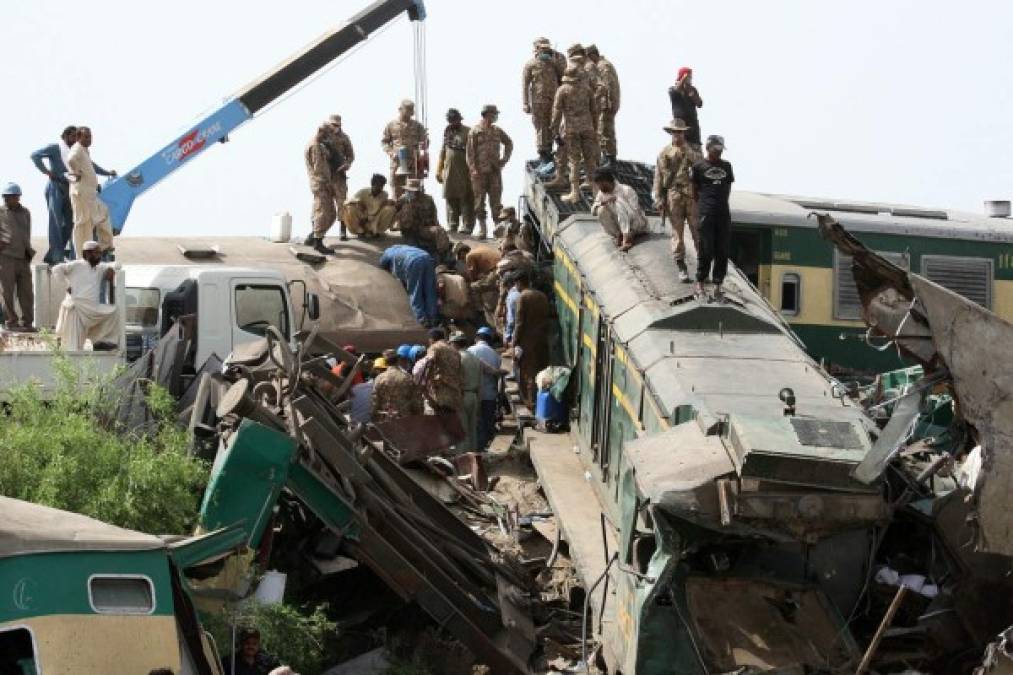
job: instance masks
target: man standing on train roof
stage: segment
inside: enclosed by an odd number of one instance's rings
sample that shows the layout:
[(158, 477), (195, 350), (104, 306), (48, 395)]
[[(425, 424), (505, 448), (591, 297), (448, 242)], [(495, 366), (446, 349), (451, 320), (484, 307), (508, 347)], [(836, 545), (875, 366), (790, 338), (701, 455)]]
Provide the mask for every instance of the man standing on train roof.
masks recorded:
[(513, 148), (512, 139), (496, 124), (499, 114), (498, 108), (492, 104), (486, 104), (481, 111), (482, 120), (469, 131), (467, 146), (467, 161), (471, 175), (472, 186), (475, 202), (475, 214), (478, 220), (478, 231), (472, 233), (477, 239), (487, 238), (487, 213), (485, 203), (488, 195), (489, 207), (494, 218), (502, 209), (502, 170), (510, 159)]
[(456, 234), (462, 225), (465, 232), (471, 233), (475, 221), (474, 198), (466, 155), (467, 141), (470, 128), (462, 124), (462, 115), (456, 108), (449, 108), (446, 117), (448, 124), (444, 131), (443, 142), (436, 167), (436, 181), (443, 185), (443, 196), (445, 200), (448, 229), (451, 234)]
[[(563, 133), (564, 143), (569, 159), (569, 168), (570, 192), (561, 198), (565, 202), (574, 203), (580, 200), (580, 170), (583, 165), (588, 182), (598, 164), (600, 149), (595, 128), (597, 111), (593, 95), (586, 83), (588, 78), (581, 79), (579, 66), (571, 65), (565, 72), (562, 86), (557, 90), (553, 107), (552, 128), (557, 134), (562, 126), (566, 127)], [(558, 167), (556, 175), (561, 175)]]
[(685, 138), (698, 153), (701, 148), (701, 134), (698, 118), (697, 109), (702, 107), (703, 102), (697, 89), (692, 83), (693, 70), (688, 67), (683, 67), (678, 70), (676, 84), (668, 89), (670, 99), (673, 118), (683, 119), (689, 127)]
[(620, 104), (620, 85), (617, 73), (613, 64), (601, 55), (595, 44), (587, 46), (585, 50), (588, 62), (596, 71), (599, 83), (596, 98), (598, 105), (598, 129), (601, 149), (604, 160), (604, 165), (614, 167), (617, 156), (617, 144), (615, 124), (615, 120)]
[(685, 134), (690, 129), (683, 120), (676, 118), (663, 128), (671, 135), (671, 143), (664, 147), (657, 157), (653, 187), (654, 207), (668, 216), (672, 230), (672, 249), (681, 282), (689, 282), (689, 277), (685, 259), (685, 228), (688, 223), (691, 236), (699, 256), (699, 244), (696, 202), (693, 197), (691, 182), (691, 168), (700, 157), (687, 142)]
[[(64, 129), (58, 142), (44, 146), (31, 154), (31, 160), (38, 170), (48, 177), (45, 194), (49, 217), (48, 237), (49, 247), (42, 261), (51, 265), (61, 263), (68, 257), (73, 258), (75, 254), (72, 250), (68, 252), (68, 245), (72, 242), (73, 218), (69, 192), (69, 183), (66, 177), (67, 168), (65, 162), (70, 152), (70, 148), (76, 141), (77, 127), (72, 125)], [(42, 161), (48, 159), (48, 166)]]
[(547, 42), (535, 42), (535, 56), (525, 64), (522, 73), (522, 103), (524, 112), (532, 116), (532, 122), (535, 128), (536, 144), (538, 155), (543, 165), (552, 162), (552, 149), (553, 135), (551, 131), (551, 120), (554, 97), (560, 83), (561, 75), (551, 45)]
[(729, 201), (731, 185), (734, 181), (733, 165), (721, 158), (725, 147), (723, 136), (709, 135), (706, 142), (707, 156), (694, 164), (691, 171), (693, 195), (699, 206), (699, 238), (698, 263), (694, 291), (698, 294), (703, 293), (703, 283), (711, 281), (715, 284), (715, 295), (721, 295), (721, 286), (727, 270), (731, 231), (731, 219)]
[(592, 214), (597, 216), (603, 228), (613, 239), (621, 251), (628, 251), (633, 245), (636, 238), (648, 232), (648, 222), (640, 203), (636, 191), (630, 186), (617, 182), (613, 171), (605, 166), (595, 170), (594, 179), (598, 191), (591, 210)]
[[(404, 99), (398, 109), (398, 117), (387, 124), (384, 129), (381, 141), (383, 149), (390, 159), (390, 184), (393, 190), (395, 200), (401, 199), (406, 182), (409, 177), (418, 178), (418, 163), (421, 152), (428, 148), (429, 139), (427, 129), (413, 118), (415, 111), (414, 101)], [(403, 154), (403, 161), (408, 166), (402, 167), (399, 158)]]

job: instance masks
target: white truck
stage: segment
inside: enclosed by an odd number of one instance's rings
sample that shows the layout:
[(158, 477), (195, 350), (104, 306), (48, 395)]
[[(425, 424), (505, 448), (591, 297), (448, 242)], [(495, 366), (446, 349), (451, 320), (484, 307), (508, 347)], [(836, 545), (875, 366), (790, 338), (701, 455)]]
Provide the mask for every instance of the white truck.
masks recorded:
[[(223, 266), (175, 265), (126, 265), (117, 270), (110, 297), (120, 314), (121, 329), (115, 350), (103, 351), (92, 350), (87, 343), (82, 351), (61, 351), (70, 364), (86, 377), (109, 373), (135, 359), (154, 345), (178, 315), (196, 314), (196, 363), (198, 367), (213, 353), (225, 359), (236, 346), (262, 338), (267, 326), (274, 325), (291, 342), (308, 317), (313, 322), (319, 317), (319, 298), (302, 288), (301, 311), (297, 317), (292, 300), (292, 290), (282, 274), (274, 270)], [(52, 333), (65, 292), (52, 281), (50, 266), (42, 264), (33, 266), (36, 325), (41, 329), (39, 334), (5, 333), (0, 337), (0, 401), (8, 399), (11, 387), (33, 381), (50, 392), (57, 379), (55, 364), (58, 341)]]

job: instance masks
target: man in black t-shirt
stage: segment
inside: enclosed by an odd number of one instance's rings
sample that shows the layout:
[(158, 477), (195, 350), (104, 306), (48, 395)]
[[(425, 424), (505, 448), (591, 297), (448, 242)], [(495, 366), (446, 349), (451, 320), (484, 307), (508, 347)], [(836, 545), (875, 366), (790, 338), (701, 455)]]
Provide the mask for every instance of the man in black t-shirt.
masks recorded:
[[(732, 165), (723, 159), (724, 139), (718, 135), (712, 135), (707, 137), (706, 146), (707, 156), (693, 165), (691, 172), (693, 195), (699, 210), (699, 244), (695, 291), (702, 294), (704, 282), (710, 277), (715, 285), (715, 294), (721, 294), (721, 286), (727, 270), (730, 241), (731, 218), (729, 204), (731, 185), (734, 180)], [(711, 263), (714, 271), (711, 276)]]
[(703, 102), (697, 89), (692, 83), (693, 71), (688, 67), (681, 67), (678, 72), (676, 84), (668, 89), (672, 111), (673, 119), (681, 119), (690, 127), (686, 132), (686, 140), (698, 153), (701, 148), (701, 137), (697, 109), (703, 106)]

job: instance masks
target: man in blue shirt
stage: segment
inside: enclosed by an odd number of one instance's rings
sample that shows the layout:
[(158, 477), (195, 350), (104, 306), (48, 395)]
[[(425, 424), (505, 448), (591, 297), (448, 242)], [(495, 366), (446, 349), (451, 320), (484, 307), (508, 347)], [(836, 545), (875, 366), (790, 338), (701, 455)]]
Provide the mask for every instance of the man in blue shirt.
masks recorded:
[(380, 267), (389, 272), (403, 284), (408, 292), (412, 310), (418, 322), (427, 328), (438, 324), (438, 298), (434, 259), (425, 251), (417, 247), (404, 245), (395, 245), (386, 249), (380, 259)]
[(482, 379), (479, 394), (478, 450), (483, 450), (487, 449), (495, 434), (496, 413), (499, 390), (499, 382), (501, 374), (501, 358), (497, 351), (488, 344), (492, 341), (494, 333), (491, 328), (482, 326), (477, 332), (475, 344), (468, 348), (468, 352), (477, 357), (482, 366)]
[[(49, 215), (48, 238), (50, 247), (42, 260), (51, 265), (59, 264), (65, 260), (74, 258), (73, 250), (67, 248), (72, 239), (73, 217), (69, 194), (69, 184), (65, 175), (67, 171), (66, 158), (77, 139), (77, 126), (69, 126), (64, 129), (59, 142), (47, 145), (31, 154), (30, 158), (37, 169), (49, 178), (45, 190), (45, 194)], [(109, 177), (116, 174), (100, 167), (93, 162), (96, 174)], [(42, 160), (48, 160), (48, 165)]]

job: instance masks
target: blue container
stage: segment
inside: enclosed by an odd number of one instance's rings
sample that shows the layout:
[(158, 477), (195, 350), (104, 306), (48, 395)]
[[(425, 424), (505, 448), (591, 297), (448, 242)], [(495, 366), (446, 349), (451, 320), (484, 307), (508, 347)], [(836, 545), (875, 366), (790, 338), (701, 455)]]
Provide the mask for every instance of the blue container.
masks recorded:
[(535, 417), (537, 422), (550, 422), (563, 423), (566, 418), (566, 411), (564, 405), (559, 401), (548, 390), (538, 391), (536, 403)]

